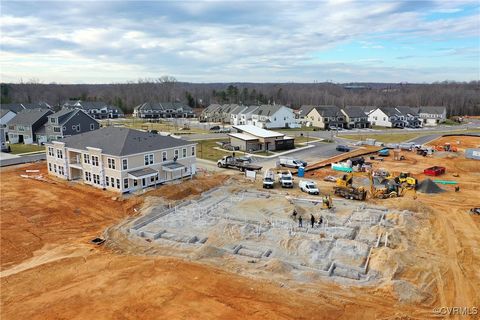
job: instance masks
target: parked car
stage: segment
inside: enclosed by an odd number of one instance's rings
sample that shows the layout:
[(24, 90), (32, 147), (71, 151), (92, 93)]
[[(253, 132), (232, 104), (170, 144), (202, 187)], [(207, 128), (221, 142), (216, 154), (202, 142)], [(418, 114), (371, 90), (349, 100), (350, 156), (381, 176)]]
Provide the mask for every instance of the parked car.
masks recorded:
[(216, 125), (217, 126), (213, 126), (208, 130), (212, 131), (216, 131), (220, 130), (220, 126)]
[(221, 128), (215, 132), (220, 133), (230, 133), (231, 129), (230, 131), (230, 128)]
[(284, 167), (289, 167), (294, 168), (305, 167), (307, 166), (307, 162), (298, 159), (284, 158), (280, 158), (279, 161), (280, 165)]
[(319, 190), (315, 182), (311, 181), (303, 180), (299, 182), (299, 186), (301, 190), (301, 191), (306, 192), (309, 194), (313, 194), (317, 195), (319, 194)]
[(329, 125), (329, 130), (334, 131), (343, 131), (343, 128), (342, 127), (338, 127), (334, 125), (330, 126)]
[(342, 145), (338, 145), (336, 148), (337, 151), (344, 152), (349, 152), (350, 150), (350, 148), (346, 146)]

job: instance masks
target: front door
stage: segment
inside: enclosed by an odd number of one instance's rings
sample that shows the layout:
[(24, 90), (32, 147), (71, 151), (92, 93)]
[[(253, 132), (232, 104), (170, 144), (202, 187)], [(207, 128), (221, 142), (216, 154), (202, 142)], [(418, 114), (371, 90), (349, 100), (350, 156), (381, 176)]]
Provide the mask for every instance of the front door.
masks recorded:
[(145, 187), (146, 185), (146, 178), (143, 178), (142, 181), (142, 186)]

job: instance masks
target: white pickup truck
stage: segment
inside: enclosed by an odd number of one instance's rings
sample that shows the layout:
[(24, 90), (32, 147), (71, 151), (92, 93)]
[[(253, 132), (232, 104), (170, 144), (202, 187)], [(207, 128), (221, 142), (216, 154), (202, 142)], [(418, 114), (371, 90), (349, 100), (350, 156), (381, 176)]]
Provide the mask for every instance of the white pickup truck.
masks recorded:
[(304, 161), (296, 159), (286, 158), (280, 158), (279, 161), (280, 166), (293, 168), (297, 168), (297, 169), (302, 166), (305, 167), (307, 166), (307, 163)]
[(301, 190), (301, 191), (306, 192), (309, 194), (313, 194), (317, 195), (319, 194), (319, 190), (315, 182), (311, 181), (303, 180), (299, 182), (299, 186)]
[(279, 181), (283, 189), (284, 188), (293, 188), (293, 178), (292, 174), (289, 170), (287, 171), (282, 171), (279, 175)]
[(265, 173), (264, 175), (263, 182), (263, 188), (273, 188), (274, 186), (275, 178), (275, 174), (272, 169), (268, 169)]

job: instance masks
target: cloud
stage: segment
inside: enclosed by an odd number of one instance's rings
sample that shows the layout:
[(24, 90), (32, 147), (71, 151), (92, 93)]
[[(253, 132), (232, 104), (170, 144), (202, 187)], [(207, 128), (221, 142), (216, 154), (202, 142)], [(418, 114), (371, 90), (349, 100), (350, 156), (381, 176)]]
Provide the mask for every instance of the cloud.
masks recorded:
[[(391, 54), (391, 49), (383, 42), (404, 39), (415, 51), (416, 43), (421, 43), (423, 38), (443, 40), (480, 36), (478, 15), (474, 14), (448, 19), (425, 19), (426, 13), (462, 10), (462, 6), (475, 5), (475, 1), (464, 1), (447, 4), (443, 1), (343, 1), (312, 2), (192, 1), (173, 2), (133, 1), (126, 2), (108, 1), (2, 2), (3, 8), (0, 21), (2, 56), (22, 56), (21, 62), (15, 59), (1, 59), (2, 77), (37, 78), (58, 82), (72, 81), (71, 73), (84, 82), (98, 82), (111, 81), (131, 80), (143, 76), (168, 73), (183, 81), (223, 81), (239, 79), (247, 81), (285, 81), (292, 78), (307, 81), (317, 78), (311, 71), (327, 66), (321, 73), (332, 72), (326, 78), (346, 81), (359, 75), (380, 80), (388, 71), (364, 72), (376, 63), (383, 63), (384, 70), (398, 70), (381, 55)], [(358, 59), (351, 51), (351, 60), (346, 65), (317, 65), (311, 54), (318, 52), (330, 52), (340, 45), (355, 42), (361, 44), (357, 47), (373, 54)], [(417, 77), (426, 78), (425, 73), (412, 62), (411, 70)], [(416, 54), (403, 54), (396, 59), (414, 62)]]

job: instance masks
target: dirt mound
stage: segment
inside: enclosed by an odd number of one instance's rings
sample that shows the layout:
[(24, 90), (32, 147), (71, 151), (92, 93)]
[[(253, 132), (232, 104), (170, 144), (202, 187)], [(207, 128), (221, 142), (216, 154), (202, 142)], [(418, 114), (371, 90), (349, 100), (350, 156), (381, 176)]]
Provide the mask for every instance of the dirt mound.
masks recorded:
[(292, 267), (289, 263), (276, 259), (272, 259), (268, 261), (261, 267), (266, 271), (267, 271), (279, 273), (288, 273), (292, 271), (293, 269), (293, 265)]
[(403, 303), (420, 303), (424, 301), (427, 297), (415, 286), (408, 281), (400, 280), (394, 280), (392, 285), (395, 294), (399, 300)]
[(417, 191), (422, 193), (433, 194), (444, 192), (446, 191), (442, 189), (435, 183), (431, 179), (427, 178), (418, 185)]
[(201, 259), (216, 258), (221, 257), (225, 254), (224, 250), (217, 247), (206, 245), (200, 248), (192, 254), (192, 258), (197, 259)]
[(165, 185), (158, 188), (154, 190), (147, 192), (146, 195), (153, 196), (159, 196), (171, 200), (176, 200), (185, 199), (190, 196), (194, 196), (202, 193), (217, 186), (222, 184), (229, 177), (226, 175), (199, 175), (191, 180), (182, 182), (174, 185)]
[(397, 199), (395, 200), (393, 208), (397, 209), (398, 210), (404, 210), (421, 213), (429, 213), (432, 211), (430, 207), (422, 202), (415, 200), (411, 198), (400, 198), (402, 199)]

